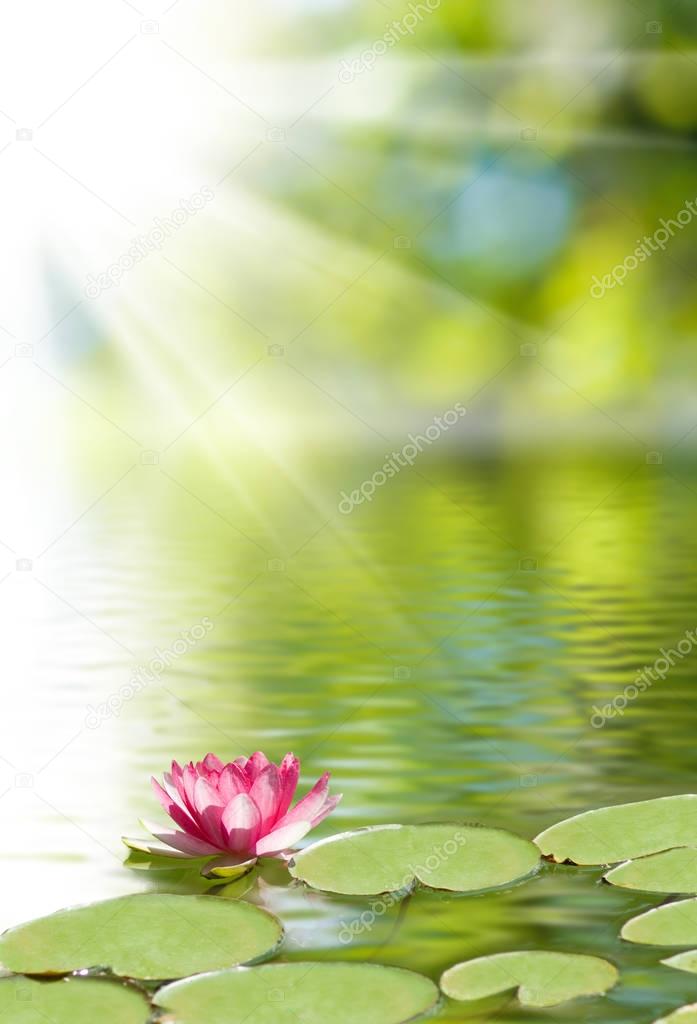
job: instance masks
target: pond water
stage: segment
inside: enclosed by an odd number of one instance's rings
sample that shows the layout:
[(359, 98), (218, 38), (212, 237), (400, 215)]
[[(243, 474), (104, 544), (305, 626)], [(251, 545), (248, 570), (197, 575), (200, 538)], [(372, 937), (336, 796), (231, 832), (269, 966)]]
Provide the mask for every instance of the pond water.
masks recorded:
[[(125, 453), (57, 486), (44, 543), (31, 566), (10, 565), (0, 593), (8, 633), (0, 776), (3, 841), (0, 911), (2, 928), (63, 906), (140, 890), (203, 891), (208, 887), (191, 872), (134, 870), (124, 867), (120, 836), (143, 834), (138, 817), (161, 818), (147, 778), (210, 749), (227, 760), (259, 748), (277, 760), (289, 749), (302, 758), (304, 790), (326, 768), (344, 801), (316, 836), (366, 824), (459, 819), (508, 828), (528, 837), (578, 810), (694, 790), (697, 751), (693, 700), (696, 654), (681, 655), (668, 673), (602, 725), (592, 716), (697, 624), (697, 471), (686, 461), (647, 462), (645, 454), (478, 458), (424, 456), (347, 515), (338, 510), (339, 495), (356, 487), (383, 464), (383, 451), (299, 451), (281, 467), (260, 450), (220, 454), (216, 466), (180, 456), (147, 465)], [(287, 958), (366, 959), (414, 968), (433, 976), (460, 959), (510, 949), (554, 949), (606, 955), (622, 969), (621, 985), (607, 997), (536, 1015), (493, 1000), (483, 1008), (447, 1010), (446, 1019), (647, 1021), (697, 996), (696, 979), (658, 965), (662, 951), (629, 946), (617, 937), (624, 920), (662, 900), (600, 885), (601, 870), (549, 866), (535, 880), (501, 893), (469, 898), (417, 893), (401, 908), (374, 907), (376, 901), (333, 898), (284, 884), (280, 868), (246, 881), (246, 897), (278, 913), (288, 927)], [(376, 919), (349, 942), (345, 926), (368, 910)]]

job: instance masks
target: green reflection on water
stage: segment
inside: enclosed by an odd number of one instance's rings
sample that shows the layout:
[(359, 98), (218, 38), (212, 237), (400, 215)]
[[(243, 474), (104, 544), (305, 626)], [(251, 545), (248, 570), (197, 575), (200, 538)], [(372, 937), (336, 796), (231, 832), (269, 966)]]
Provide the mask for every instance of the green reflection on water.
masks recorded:
[[(211, 749), (228, 758), (260, 747), (277, 760), (288, 748), (303, 758), (303, 787), (328, 768), (345, 800), (317, 835), (370, 823), (454, 818), (507, 827), (529, 837), (568, 814), (599, 805), (694, 790), (695, 750), (690, 691), (695, 669), (691, 655), (602, 729), (590, 726), (594, 706), (609, 700), (694, 625), (694, 474), (691, 465), (652, 466), (640, 455), (627, 459), (424, 459), (346, 517), (337, 511), (339, 493), (359, 484), (382, 460), (382, 453), (304, 459), (291, 476), (260, 460), (232, 465), (226, 479), (185, 463), (163, 467), (142, 467), (57, 552), (52, 569), (66, 599), (131, 651), (142, 667), (206, 615), (214, 623), (210, 632), (98, 727), (85, 732), (57, 763), (85, 840), (70, 832), (70, 842), (104, 868), (101, 897), (142, 887), (191, 892), (202, 884), (187, 875), (125, 870), (101, 853), (91, 836), (115, 850), (120, 832), (133, 832), (137, 815), (158, 816), (146, 782), (148, 774)], [(262, 872), (246, 895), (280, 915), (289, 928), (288, 957), (365, 958), (438, 974), (455, 961), (512, 948), (545, 948), (606, 955), (623, 969), (622, 985), (606, 999), (553, 1011), (557, 1020), (647, 1021), (694, 996), (689, 978), (657, 966), (659, 955), (620, 942), (621, 923), (660, 900), (600, 885), (600, 872), (558, 866), (506, 893), (470, 898), (415, 893), (405, 908), (391, 907), (349, 943), (342, 928), (371, 907), (371, 901), (334, 898), (283, 885), (279, 873)], [(61, 691), (46, 696), (79, 717), (128, 680), (133, 663), (107, 642), (97, 667), (74, 616), (66, 609), (54, 675), (64, 681), (67, 664), (78, 667)], [(74, 897), (83, 867), (60, 862), (44, 849), (40, 874)], [(80, 795), (86, 772), (112, 783), (107, 804)], [(6, 925), (29, 916), (17, 892)], [(532, 1018), (513, 1007), (497, 1014), (500, 1021)], [(447, 1019), (464, 1020), (473, 1012), (458, 1006)]]

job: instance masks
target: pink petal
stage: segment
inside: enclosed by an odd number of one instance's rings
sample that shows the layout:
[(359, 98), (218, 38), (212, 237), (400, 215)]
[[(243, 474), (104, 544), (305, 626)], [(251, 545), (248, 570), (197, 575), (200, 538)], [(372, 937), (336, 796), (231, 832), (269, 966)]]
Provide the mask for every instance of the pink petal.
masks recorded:
[(341, 800), (343, 794), (338, 794), (338, 795), (328, 798), (320, 812), (314, 816), (311, 822), (312, 828), (314, 828), (330, 814)]
[(258, 808), (260, 815), (260, 830), (262, 834), (267, 831), (267, 827), (275, 821), (278, 815), (278, 806), (280, 794), (280, 785), (278, 768), (273, 764), (268, 764), (257, 777), (248, 794)]
[(263, 753), (258, 751), (252, 754), (247, 764), (246, 771), (251, 783), (253, 783), (260, 773), (269, 765), (269, 761)]
[(204, 778), (199, 777), (196, 781), (194, 788), (194, 800), (197, 813), (197, 820), (205, 836), (212, 842), (224, 848), (226, 837), (221, 823), (222, 815), (225, 805), (215, 788)]
[(221, 853), (219, 848), (176, 830), (164, 830), (158, 825), (143, 821), (143, 825), (150, 831), (154, 838), (181, 852), (193, 857), (197, 857), (215, 855)]
[(247, 769), (249, 763), (249, 759), (243, 756), (242, 756), (234, 760), (233, 764), (239, 768), (243, 774), (246, 780), (249, 782), (249, 775)]
[(204, 759), (203, 764), (208, 771), (213, 771), (220, 772), (223, 770), (224, 766), (223, 762), (215, 755), (209, 752)]
[(172, 761), (171, 772), (172, 779), (183, 804), (189, 810), (191, 810), (187, 797), (183, 775), (183, 770), (179, 764), (176, 761)]
[(192, 816), (198, 816), (198, 813), (195, 802), (194, 793), (195, 784), (198, 777), (194, 767), (191, 763), (182, 769), (182, 787), (186, 804)]
[(218, 780), (218, 792), (221, 798), (227, 804), (237, 795), (242, 792), (247, 792), (248, 786), (246, 775), (237, 764), (233, 763), (227, 765), (222, 771)]
[(246, 793), (241, 793), (232, 799), (224, 810), (222, 818), (222, 826), (226, 840), (226, 848), (234, 852), (253, 852), (261, 820), (260, 813), (256, 805)]
[(300, 766), (300, 762), (292, 753), (288, 753), (284, 757), (279, 769), (280, 790), (279, 801), (276, 820), (280, 820), (286, 814), (294, 796), (298, 781)]
[(305, 820), (292, 823), (276, 829), (259, 840), (256, 845), (255, 851), (257, 856), (269, 856), (287, 849), (306, 835), (312, 827), (310, 822)]
[(166, 812), (176, 824), (186, 832), (201, 839), (205, 838), (203, 833), (189, 813), (181, 807), (179, 803), (175, 802), (154, 777), (150, 779), (154, 792)]
[(281, 819), (276, 824), (276, 828), (302, 820), (312, 821), (323, 809), (327, 796), (330, 775), (326, 771), (308, 794), (302, 799)]

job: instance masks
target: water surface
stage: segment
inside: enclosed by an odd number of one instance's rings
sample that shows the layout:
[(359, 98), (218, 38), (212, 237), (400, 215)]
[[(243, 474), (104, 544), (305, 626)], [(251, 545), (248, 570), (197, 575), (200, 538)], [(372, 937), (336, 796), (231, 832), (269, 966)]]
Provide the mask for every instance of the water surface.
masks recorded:
[[(594, 713), (697, 625), (695, 569), (697, 474), (687, 461), (650, 465), (643, 454), (560, 458), (425, 456), (347, 516), (338, 511), (339, 492), (355, 488), (383, 463), (383, 451), (297, 452), (283, 470), (260, 451), (230, 454), (217, 466), (181, 456), (149, 466), (125, 457), (120, 482), (75, 523), (90, 494), (101, 496), (97, 467), (57, 487), (55, 500), (68, 530), (28, 570), (11, 565), (2, 587), (10, 671), (3, 712), (0, 813), (4, 824), (1, 927), (66, 905), (149, 888), (184, 892), (203, 887), (189, 874), (126, 870), (119, 836), (142, 833), (138, 817), (159, 818), (148, 775), (210, 750), (229, 758), (259, 748), (278, 759), (290, 748), (303, 760), (303, 787), (328, 768), (344, 801), (317, 835), (365, 824), (457, 818), (510, 828), (528, 837), (569, 814), (596, 806), (695, 790), (694, 654), (680, 659), (667, 675), (600, 729), (590, 723)], [(281, 915), (288, 928), (287, 957), (375, 959), (424, 971), (433, 977), (459, 959), (516, 948), (555, 949), (606, 955), (622, 968), (622, 983), (610, 996), (536, 1016), (493, 1001), (478, 1019), (644, 1022), (696, 996), (692, 978), (657, 965), (661, 952), (632, 947), (617, 938), (623, 921), (662, 900), (601, 886), (597, 870), (549, 866), (530, 883), (479, 898), (415, 894), (401, 910), (390, 909), (350, 943), (344, 926), (371, 906), (371, 901), (333, 898), (282, 885), (282, 873), (266, 872), (246, 894)], [(206, 636), (172, 657), (174, 641), (204, 621)], [(130, 700), (118, 694), (139, 669), (141, 683)], [(471, 1019), (473, 1010), (451, 1010), (449, 1020)], [(52, 520), (46, 543), (59, 533)]]

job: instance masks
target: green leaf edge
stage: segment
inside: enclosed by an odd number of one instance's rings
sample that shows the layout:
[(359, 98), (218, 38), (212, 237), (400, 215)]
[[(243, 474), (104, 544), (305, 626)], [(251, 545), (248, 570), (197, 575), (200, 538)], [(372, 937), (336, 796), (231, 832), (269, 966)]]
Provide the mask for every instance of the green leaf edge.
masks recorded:
[[(616, 965), (606, 958), (590, 954), (571, 953), (555, 950), (551, 952), (570, 957), (581, 957), (598, 961), (611, 968), (615, 979), (608, 987), (601, 991), (580, 994), (553, 1004), (542, 1006), (526, 1002), (521, 995), (526, 989), (525, 982), (518, 985), (513, 985), (508, 989), (503, 989), (487, 998), (492, 998), (498, 995), (504, 995), (509, 992), (513, 992), (522, 1008), (541, 1010), (567, 1004), (581, 999), (603, 997), (617, 985), (620, 979), (620, 973)], [(477, 1002), (477, 999), (462, 999), (449, 993), (446, 987), (446, 975), (460, 967), (471, 963), (495, 959), (501, 953), (493, 953), (456, 963), (442, 973), (439, 980), (439, 986), (444, 995), (455, 1002), (463, 1004)], [(510, 952), (530, 953), (547, 952), (538, 950), (515, 950)]]
[[(234, 970), (264, 964), (271, 958), (277, 955), (284, 943), (286, 936), (286, 929), (282, 920), (265, 908), (241, 900), (228, 900), (224, 897), (199, 893), (187, 894), (145, 891), (147, 892), (130, 893), (88, 903), (70, 905), (10, 927), (0, 932), (0, 940), (6, 935), (18, 929), (61, 913), (87, 909), (101, 903), (112, 902), (119, 899), (153, 896), (166, 896), (181, 899), (215, 899), (222, 903), (244, 903), (269, 918), (278, 926), (279, 934), (275, 945), (256, 957), (230, 969)], [(164, 981), (170, 984), (170, 979), (155, 978), (115, 973), (110, 965), (83, 965), (64, 971), (47, 971), (27, 973), (7, 968), (0, 959), (0, 976), (4, 970), (11, 976), (27, 976), (38, 980), (67, 978), (82, 970), (94, 971), (98, 976), (120, 980), (151, 983)], [(197, 974), (171, 980), (172, 984), (200, 975)]]
[(685, 947), (684, 954), (689, 953), (693, 943), (651, 943), (629, 938), (625, 935), (625, 931), (630, 925), (639, 920), (654, 914), (670, 906), (674, 906), (683, 903), (692, 902), (697, 903), (697, 896), (690, 899), (684, 900), (679, 900), (667, 903), (663, 903), (658, 906), (638, 914), (626, 921), (621, 930), (620, 935), (622, 939), (635, 945), (661, 947)]
[(690, 1011), (697, 1014), (697, 1003), (687, 1004), (677, 1008), (666, 1016), (654, 1021), (653, 1024), (678, 1024), (681, 1016), (686, 1011)]
[[(429, 983), (433, 990), (434, 999), (431, 1005), (414, 1016), (404, 1020), (399, 1024), (410, 1024), (427, 1016), (431, 1016), (438, 1010), (442, 1001), (440, 987), (425, 974), (406, 968), (383, 964), (348, 961), (289, 961), (294, 965), (311, 969), (321, 966), (370, 966), (417, 977)], [(158, 1010), (175, 1013), (160, 999), (174, 989), (181, 988), (213, 976), (237, 974), (250, 969), (245, 964), (236, 967), (214, 971), (204, 972), (185, 978), (174, 980), (160, 987), (152, 997), (152, 1003), (155, 1009), (155, 1021), (158, 1021)], [(274, 963), (261, 964), (265, 968), (272, 968), (287, 965), (278, 961)], [(176, 1019), (172, 1019), (172, 1024), (176, 1024)]]
[[(666, 797), (655, 797), (637, 801), (629, 801), (624, 803), (608, 805), (588, 809), (561, 820), (549, 826), (537, 835), (532, 841), (539, 849), (543, 858), (557, 864), (568, 864), (576, 866), (591, 866), (614, 865), (618, 864), (623, 860), (611, 861), (578, 862), (567, 858), (560, 860), (551, 852), (545, 853), (540, 841), (552, 831), (562, 825), (570, 823), (595, 812), (613, 810), (611, 809), (630, 807), (634, 805), (649, 803), (653, 801), (681, 797), (690, 797), (697, 800), (697, 794), (693, 793), (670, 794)], [(649, 856), (666, 851), (662, 850), (655, 850), (650, 853), (641, 856)], [(681, 847), (671, 846), (664, 849), (683, 848)]]
[[(510, 830), (494, 826), (487, 826), (479, 823), (447, 820), (415, 823), (411, 825), (393, 823), (364, 826), (333, 835), (317, 841), (298, 851), (288, 860), (288, 868), (292, 877), (314, 891), (331, 895), (344, 895), (334, 890), (317, 888), (298, 875), (295, 870), (297, 860), (311, 850), (364, 833), (392, 829), (420, 827), (445, 826), (475, 828), (507, 834), (531, 846), (535, 844)], [(524, 875), (518, 876), (503, 884), (476, 890), (468, 890), (454, 889), (432, 886), (424, 882), (415, 874), (409, 886), (386, 890), (349, 894), (354, 897), (384, 895), (404, 892), (405, 896), (417, 891), (449, 893), (466, 896), (477, 896), (489, 893), (502, 892), (526, 883), (539, 874), (543, 867), (543, 861), (541, 856), (532, 869)]]
[(614, 882), (612, 875), (631, 864), (657, 857), (674, 850), (685, 849), (694, 849), (697, 854), (697, 845), (695, 846), (674, 846), (640, 857), (627, 859), (616, 864), (602, 876), (602, 880), (618, 889), (622, 889), (629, 892), (635, 892), (659, 895), (697, 895), (697, 887), (693, 890), (678, 889), (665, 890), (643, 889)]

